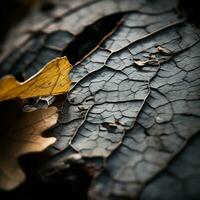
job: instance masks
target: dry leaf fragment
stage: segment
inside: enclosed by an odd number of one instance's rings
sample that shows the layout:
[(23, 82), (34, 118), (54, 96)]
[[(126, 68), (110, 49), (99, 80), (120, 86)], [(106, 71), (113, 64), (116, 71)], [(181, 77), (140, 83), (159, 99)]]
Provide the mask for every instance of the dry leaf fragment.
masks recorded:
[(71, 84), (71, 80), (68, 76), (69, 73), (72, 68), (71, 64), (68, 61), (66, 57), (60, 57), (53, 60), (47, 64), (36, 74), (26, 81), (21, 83), (16, 80), (14, 76), (8, 75), (3, 77), (0, 81), (0, 101), (16, 98), (18, 98), (17, 97), (22, 99), (40, 96), (57, 95), (64, 93), (68, 91)]
[(138, 66), (143, 66), (148, 62), (140, 60), (139, 60), (135, 60), (134, 63)]
[(161, 46), (158, 46), (157, 49), (157, 51), (164, 54), (165, 55), (169, 55), (173, 53), (169, 50)]
[(137, 59), (134, 60), (134, 64), (135, 64), (140, 67), (147, 65), (145, 64), (154, 65), (159, 65), (159, 61), (154, 54), (151, 54), (147, 60), (143, 60)]
[(18, 162), (18, 157), (25, 154), (33, 152), (38, 152), (42, 151), (57, 140), (53, 137), (45, 138), (41, 136), (41, 133), (55, 124), (57, 121), (58, 116), (56, 107), (50, 107), (44, 110), (45, 109), (38, 110), (34, 112), (28, 113), (21, 113), (20, 112), (21, 116), (17, 115), (13, 116), (13, 112), (11, 118), (14, 123), (10, 126), (9, 126), (3, 131), (1, 127), (0, 140), (0, 188), (5, 190), (9, 190), (13, 189), (25, 180), (25, 175)]
[(135, 64), (140, 67), (141, 67), (147, 64), (154, 65), (158, 65), (158, 60), (154, 58), (153, 59), (143, 60), (135, 60), (134, 63)]

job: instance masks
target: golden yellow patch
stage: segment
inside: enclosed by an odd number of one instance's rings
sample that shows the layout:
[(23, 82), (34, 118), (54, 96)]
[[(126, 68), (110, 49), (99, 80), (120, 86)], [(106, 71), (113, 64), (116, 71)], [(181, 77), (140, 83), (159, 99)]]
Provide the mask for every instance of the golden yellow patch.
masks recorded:
[(34, 97), (43, 96), (54, 95), (58, 95), (64, 93), (66, 93), (69, 89), (71, 84), (71, 80), (68, 76), (69, 73), (72, 68), (72, 66), (68, 61), (66, 57), (60, 57), (53, 60), (47, 64), (36, 74), (29, 79), (24, 82), (21, 83), (16, 80), (12, 75), (7, 75), (0, 79), (0, 101), (16, 98), (24, 99)]

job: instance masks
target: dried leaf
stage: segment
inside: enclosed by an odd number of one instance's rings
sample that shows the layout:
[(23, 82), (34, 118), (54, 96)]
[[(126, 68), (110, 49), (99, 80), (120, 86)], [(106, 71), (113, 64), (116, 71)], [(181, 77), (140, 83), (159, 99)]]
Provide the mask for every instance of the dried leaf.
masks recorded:
[[(91, 200), (104, 199), (137, 199), (145, 185), (163, 170), (165, 172), (167, 164), (180, 150), (192, 135), (200, 130), (199, 117), (199, 86), (198, 82), (199, 62), (199, 30), (179, 18), (174, 10), (176, 6), (176, 1), (155, 1), (155, 2), (131, 0), (126, 5), (125, 0), (111, 1), (102, 0), (90, 2), (79, 8), (61, 16), (58, 20), (54, 21), (44, 28), (38, 28), (46, 33), (39, 35), (33, 34), (31, 41), (34, 42), (25, 47), (19, 56), (15, 51), (4, 63), (4, 68), (9, 70), (10, 63), (15, 63), (17, 58), (19, 68), (11, 69), (12, 73), (20, 72), (29, 76), (35, 71), (41, 61), (51, 60), (53, 56), (66, 55), (73, 60), (68, 53), (76, 49), (85, 54), (84, 58), (73, 67), (70, 76), (75, 84), (59, 113), (59, 123), (48, 133), (58, 137), (57, 141), (47, 150), (53, 156), (41, 165), (43, 171), (39, 170), (39, 176), (43, 179), (53, 181), (58, 174), (62, 181), (69, 176), (65, 169), (69, 169), (71, 162), (78, 159), (82, 161), (84, 169), (89, 168), (89, 174), (94, 178), (88, 192)], [(107, 15), (113, 10), (117, 11), (122, 5), (125, 10), (133, 6), (137, 6), (133, 12), (125, 13), (121, 20), (107, 39), (103, 41), (88, 55), (83, 47), (94, 43), (88, 27), (92, 27), (100, 31), (93, 34), (96, 38), (108, 24), (102, 25), (102, 18), (97, 27), (93, 22), (99, 17)], [(187, 183), (188, 192), (186, 196), (191, 195), (195, 188), (192, 179), (191, 184)], [(82, 33), (77, 36), (84, 27), (84, 45), (81, 46), (78, 39)], [(178, 173), (170, 173), (170, 183), (175, 183), (176, 177), (172, 175)], [(179, 184), (185, 184), (185, 179), (178, 177)], [(85, 180), (78, 176), (77, 180), (85, 184)], [(147, 196), (155, 194), (150, 186), (150, 192)], [(138, 67), (137, 63), (132, 64), (136, 60), (143, 67)], [(179, 161), (175, 168), (180, 171)], [(162, 178), (161, 186), (166, 187)], [(160, 193), (165, 197), (165, 190)], [(81, 20), (77, 20), (77, 16), (81, 16)]]
[[(66, 166), (73, 155), (79, 153), (81, 158), (85, 159), (84, 167), (92, 164), (96, 167), (105, 169), (99, 176), (95, 177), (89, 190), (91, 199), (110, 199), (123, 197), (130, 199), (137, 198), (145, 183), (166, 166), (169, 161), (182, 147), (187, 140), (200, 129), (198, 104), (196, 100), (199, 99), (199, 88), (197, 84), (197, 77), (199, 58), (197, 54), (199, 47), (199, 31), (190, 25), (176, 19), (171, 11), (155, 17), (148, 14), (139, 14), (131, 13), (124, 16), (125, 25), (121, 24), (113, 35), (91, 54), (72, 68), (70, 75), (76, 84), (68, 93), (68, 100), (64, 104), (61, 110), (58, 124), (51, 131), (50, 135), (59, 135), (59, 140), (53, 146), (57, 148), (49, 148), (50, 154), (60, 153), (46, 163), (46, 174), (56, 169), (55, 164)], [(152, 25), (158, 22), (153, 32), (141, 36), (138, 26), (142, 24), (147, 28), (152, 31)], [(123, 37), (128, 32), (134, 34), (129, 43), (123, 43)], [(140, 68), (132, 62), (139, 61)], [(168, 21), (169, 15), (175, 19)], [(112, 50), (116, 47), (120, 48), (116, 51)], [(126, 24), (129, 24), (128, 30)], [(43, 170), (42, 177), (45, 173)], [(148, 19), (148, 22), (143, 19)]]
[[(38, 110), (34, 112), (28, 113), (21, 113), (20, 117), (18, 112), (10, 112), (11, 117), (7, 115), (5, 120), (8, 121), (6, 129), (4, 124), (4, 131), (1, 126), (0, 143), (0, 188), (5, 190), (9, 190), (13, 189), (25, 180), (25, 175), (18, 162), (18, 157), (25, 154), (33, 152), (38, 152), (42, 151), (50, 145), (54, 143), (57, 140), (53, 137), (45, 138), (41, 136), (41, 133), (56, 123), (58, 116), (56, 107), (50, 107), (44, 110), (45, 109)], [(12, 126), (8, 125), (12, 122)]]
[(72, 67), (71, 65), (66, 58), (67, 57), (61, 57), (53, 60), (46, 65), (36, 74), (26, 81), (22, 83), (18, 82), (13, 76), (9, 75), (3, 77), (0, 81), (0, 101), (16, 98), (18, 97), (19, 98), (23, 99), (40, 96), (57, 95), (64, 93), (68, 91), (71, 84), (71, 80), (69, 79), (68, 74), (70, 71)]

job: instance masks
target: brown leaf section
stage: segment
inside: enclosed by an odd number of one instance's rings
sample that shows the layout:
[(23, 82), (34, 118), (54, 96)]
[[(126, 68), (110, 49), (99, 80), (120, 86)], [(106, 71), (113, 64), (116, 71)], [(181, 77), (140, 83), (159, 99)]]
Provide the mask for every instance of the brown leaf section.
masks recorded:
[(1, 112), (2, 114), (5, 113), (5, 116), (0, 116), (3, 120), (1, 119), (2, 124), (0, 128), (0, 188), (5, 190), (9, 190), (13, 189), (25, 180), (25, 175), (18, 162), (18, 157), (25, 154), (33, 152), (38, 152), (42, 151), (57, 140), (53, 137), (45, 138), (41, 136), (41, 133), (50, 127), (54, 125), (57, 121), (58, 116), (56, 107), (49, 107), (48, 109), (44, 109), (38, 110), (34, 112), (28, 113), (24, 113), (20, 112), (21, 103), (15, 101), (7, 104), (8, 105), (3, 105), (6, 112)]
[(16, 98), (24, 99), (34, 97), (40, 96), (57, 95), (64, 93), (68, 91), (71, 84), (71, 80), (68, 76), (69, 73), (72, 68), (71, 64), (68, 61), (66, 57), (60, 57), (53, 60), (47, 64), (36, 74), (26, 81), (21, 83), (16, 80), (12, 75), (7, 75), (3, 77), (0, 81), (0, 101)]

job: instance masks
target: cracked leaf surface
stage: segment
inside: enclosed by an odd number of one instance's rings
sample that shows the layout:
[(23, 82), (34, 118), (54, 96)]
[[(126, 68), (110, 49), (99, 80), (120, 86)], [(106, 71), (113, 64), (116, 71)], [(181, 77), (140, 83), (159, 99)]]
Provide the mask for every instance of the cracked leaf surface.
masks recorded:
[[(200, 154), (199, 150), (200, 138), (198, 132), (189, 142), (184, 150), (180, 154), (179, 156), (172, 160), (172, 161), (167, 167), (164, 171), (150, 181), (150, 183), (145, 186), (143, 190), (139, 199), (144, 200), (149, 199), (147, 200), (156, 199), (165, 200), (175, 198), (179, 200), (194, 199), (198, 199), (199, 195), (200, 195), (199, 188), (200, 175), (199, 170), (195, 170), (199, 167), (199, 158)], [(163, 194), (166, 188), (171, 186), (173, 184), (173, 188)]]
[[(199, 82), (198, 78), (199, 58), (199, 30), (193, 26), (177, 19), (175, 14), (170, 20), (165, 13), (159, 20), (163, 22), (149, 28), (150, 32), (144, 32), (144, 35), (134, 35), (129, 42), (121, 42), (120, 34), (124, 33), (124, 25), (135, 14), (133, 13), (125, 15), (124, 22), (98, 49), (74, 67), (70, 74), (75, 83), (68, 95), (68, 100), (61, 111), (59, 124), (55, 129), (56, 133), (61, 125), (63, 134), (70, 135), (65, 150), (57, 155), (53, 161), (64, 164), (74, 151), (85, 158), (93, 158), (98, 157), (105, 158), (102, 165), (103, 171), (93, 182), (89, 190), (91, 199), (107, 199), (127, 197), (136, 198), (146, 182), (160, 172), (184, 145), (190, 137), (200, 129), (199, 122)], [(71, 132), (64, 131), (64, 126), (69, 127), (73, 120), (80, 120), (80, 126)], [(158, 21), (158, 16), (154, 15), (153, 19)], [(134, 25), (129, 28), (131, 35)], [(86, 159), (86, 165), (91, 163)], [(51, 160), (47, 165), (51, 167)], [(118, 45), (120, 40), (122, 46)]]
[[(128, 66), (124, 70), (126, 73), (120, 72), (121, 69), (116, 70), (115, 68), (108, 65), (112, 62), (111, 60), (118, 56), (118, 51), (121, 52), (126, 46), (138, 41), (138, 47), (140, 39), (147, 37), (152, 34), (158, 29), (164, 29), (173, 21), (177, 21), (177, 16), (171, 11), (161, 14), (154, 13), (146, 14), (142, 12), (141, 13), (136, 11), (130, 14), (125, 15), (120, 25), (116, 30), (106, 41), (102, 43), (100, 47), (90, 55), (83, 60), (80, 64), (75, 65), (70, 73), (70, 77), (73, 82), (77, 82), (85, 76), (89, 76), (83, 80), (87, 83), (91, 90), (90, 92), (85, 85), (82, 90), (78, 82), (76, 86), (69, 94), (69, 101), (73, 101), (69, 107), (67, 102), (60, 114), (59, 121), (62, 125), (67, 123), (67, 126), (70, 127), (70, 121), (77, 120), (81, 121), (85, 115), (86, 112), (91, 105), (93, 100), (99, 103), (107, 101), (123, 101), (123, 99), (131, 100), (134, 99), (143, 100), (148, 94), (148, 77), (143, 82), (145, 76), (151, 77), (157, 69), (150, 67), (146, 67), (149, 73), (137, 72), (137, 78), (142, 80), (137, 81), (133, 80), (127, 80), (127, 73), (131, 73), (134, 77), (136, 73), (129, 71), (132, 70), (131, 63), (133, 65), (134, 59), (129, 57), (126, 61)], [(73, 95), (77, 98), (85, 98), (86, 94), (89, 97), (85, 100), (89, 102), (80, 103), (73, 99)], [(75, 135), (75, 132), (73, 133), (62, 132), (62, 135)], [(54, 152), (62, 150), (57, 147), (51, 151)], [(66, 141), (65, 147), (67, 147), (70, 139)], [(156, 52), (158, 48), (154, 48), (152, 51)], [(134, 18), (138, 18), (138, 22), (135, 22)], [(136, 89), (140, 87), (140, 92)], [(158, 14), (161, 18), (157, 19)], [(165, 59), (170, 56), (167, 54)], [(132, 97), (134, 93), (136, 98)], [(94, 96), (90, 94), (94, 92)], [(79, 96), (75, 94), (79, 92)], [(57, 132), (56, 128), (55, 131), (50, 132)], [(156, 59), (153, 60), (157, 63)], [(80, 82), (81, 85), (84, 82)], [(129, 86), (131, 90), (127, 88)], [(100, 90), (97, 93), (96, 90)], [(77, 129), (73, 130), (77, 132)]]

